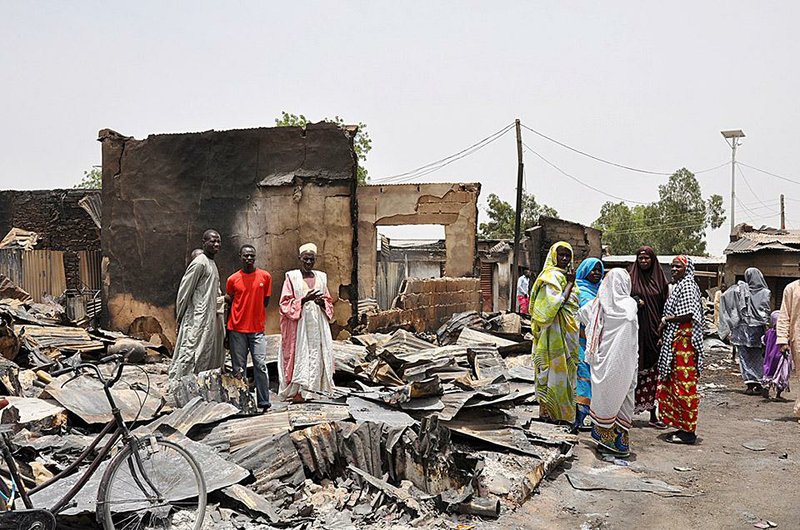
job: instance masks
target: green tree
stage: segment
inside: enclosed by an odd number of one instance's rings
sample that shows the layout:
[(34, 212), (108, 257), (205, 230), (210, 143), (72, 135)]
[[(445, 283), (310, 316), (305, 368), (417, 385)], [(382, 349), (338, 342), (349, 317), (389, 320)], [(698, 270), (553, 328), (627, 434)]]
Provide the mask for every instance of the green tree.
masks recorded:
[(96, 167), (92, 167), (90, 170), (84, 171), (83, 177), (79, 183), (73, 186), (76, 189), (101, 189), (102, 185), (102, 172), (100, 168)]
[[(502, 200), (495, 194), (489, 194), (487, 198), (488, 203), (486, 213), (489, 218), (488, 222), (479, 224), (479, 236), (485, 239), (510, 239), (514, 237), (515, 211), (511, 204)], [(534, 195), (523, 192), (522, 205), (521, 232), (536, 225), (540, 216), (558, 217), (557, 211), (550, 206), (537, 204)]]
[(606, 202), (601, 208), (600, 215), (592, 226), (603, 231), (603, 241), (611, 247), (611, 251), (616, 254), (632, 254), (642, 245), (652, 246), (657, 253), (706, 255), (706, 230), (719, 228), (725, 220), (722, 196), (712, 195), (707, 199), (703, 199), (701, 188), (694, 174), (683, 168), (671, 175), (667, 183), (659, 186), (659, 200), (654, 203), (630, 207), (623, 203)]
[[(354, 151), (358, 159), (357, 180), (359, 185), (367, 184), (369, 180), (368, 171), (363, 165), (366, 161), (367, 154), (372, 150), (372, 141), (367, 131), (367, 125), (361, 122), (357, 124), (358, 130), (354, 138)], [(305, 127), (310, 121), (302, 114), (298, 115), (292, 114), (282, 111), (281, 116), (275, 119), (275, 124), (279, 127), (288, 126)], [(324, 117), (322, 121), (331, 123), (335, 123), (340, 126), (345, 126), (345, 120), (337, 115), (332, 119)]]

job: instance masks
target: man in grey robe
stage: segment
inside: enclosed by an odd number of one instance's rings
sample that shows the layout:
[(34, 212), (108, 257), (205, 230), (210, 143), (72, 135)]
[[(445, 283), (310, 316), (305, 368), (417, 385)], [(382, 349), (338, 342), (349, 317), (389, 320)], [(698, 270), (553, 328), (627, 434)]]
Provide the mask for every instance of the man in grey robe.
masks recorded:
[(182, 278), (176, 299), (176, 312), (178, 327), (176, 345), (169, 370), (169, 385), (171, 390), (184, 376), (222, 367), (224, 363), (224, 299), (221, 291), (218, 271), (214, 259), (221, 246), (219, 233), (213, 230), (207, 230), (203, 236), (202, 253), (192, 260)]

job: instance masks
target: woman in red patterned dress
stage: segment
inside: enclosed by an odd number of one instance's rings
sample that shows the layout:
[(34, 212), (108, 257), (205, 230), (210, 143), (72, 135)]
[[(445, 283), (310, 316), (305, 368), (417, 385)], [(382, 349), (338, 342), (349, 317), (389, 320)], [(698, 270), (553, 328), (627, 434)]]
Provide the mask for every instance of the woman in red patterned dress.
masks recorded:
[(659, 330), (661, 335), (661, 350), (659, 360), (659, 385), (657, 396), (661, 420), (667, 425), (679, 429), (666, 439), (672, 443), (691, 444), (697, 442), (696, 429), (699, 405), (699, 397), (697, 386), (699, 375), (703, 365), (703, 310), (700, 290), (694, 278), (694, 262), (686, 256), (678, 256), (673, 261), (671, 267), (672, 275), (675, 286), (664, 307), (664, 316)]

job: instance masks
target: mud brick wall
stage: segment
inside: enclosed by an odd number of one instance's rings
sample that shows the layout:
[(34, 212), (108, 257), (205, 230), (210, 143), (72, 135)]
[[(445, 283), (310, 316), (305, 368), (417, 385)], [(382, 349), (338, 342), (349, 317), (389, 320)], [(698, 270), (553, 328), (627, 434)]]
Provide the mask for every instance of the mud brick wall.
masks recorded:
[(359, 294), (361, 298), (374, 298), (376, 294), (377, 246), (377, 226), (391, 226), (425, 224), (443, 225), (445, 230), (445, 276), (454, 277), (479, 276), (479, 264), (477, 260), (477, 226), (478, 210), (477, 203), (480, 191), (480, 183), (436, 183), (432, 184), (406, 184), (359, 186), (357, 192), (358, 205), (359, 281)]
[(214, 228), (221, 234), (222, 248), (216, 260), (223, 287), (227, 277), (241, 267), (237, 252), (242, 244), (253, 244), (257, 251), (256, 265), (273, 274), (273, 296), (268, 309), (266, 332), (279, 332), (278, 302), (286, 271), (299, 268), (298, 249), (301, 244), (314, 241), (319, 247), (317, 268), (328, 273), (329, 289), (335, 301), (334, 338), (353, 316), (357, 290), (357, 251), (355, 187), (356, 160), (352, 147), (353, 130), (330, 124), (315, 124), (304, 128), (290, 127), (152, 135), (140, 141), (106, 129), (100, 132), (103, 157), (103, 251), (106, 261), (104, 276), (107, 326), (125, 332), (138, 317), (153, 318), (172, 341), (176, 335), (175, 308), (176, 293), (191, 250), (201, 246), (203, 231)]
[(417, 332), (434, 331), (446, 322), (453, 314), (468, 311), (481, 311), (480, 279), (476, 278), (445, 278), (431, 279), (408, 279), (397, 302), (397, 308), (370, 315), (368, 319), (368, 332), (401, 328), (410, 328)]
[(99, 195), (101, 190), (63, 189), (53, 190), (19, 191), (0, 191), (0, 239), (14, 227), (38, 233), (40, 237), (36, 249), (63, 251), (65, 273), (68, 288), (80, 288), (80, 268), (78, 251), (96, 251), (101, 249), (101, 236), (100, 231), (86, 211), (78, 205), (78, 201), (88, 195)]
[(540, 217), (539, 225), (525, 232), (530, 239), (528, 260), (533, 271), (537, 273), (542, 269), (549, 250), (552, 245), (560, 241), (566, 241), (573, 247), (574, 259), (575, 268), (584, 259), (588, 257), (595, 257), (599, 258), (602, 256), (601, 231), (593, 228), (569, 221), (546, 217)]

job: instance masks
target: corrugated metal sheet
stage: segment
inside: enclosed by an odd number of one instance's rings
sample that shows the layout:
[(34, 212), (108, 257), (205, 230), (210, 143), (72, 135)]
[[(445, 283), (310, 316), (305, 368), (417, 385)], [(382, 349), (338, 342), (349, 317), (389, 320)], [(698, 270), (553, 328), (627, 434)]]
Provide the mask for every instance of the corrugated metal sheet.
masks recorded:
[(101, 289), (101, 265), (102, 255), (100, 251), (78, 251), (80, 267), (80, 279), (82, 287), (96, 291)]
[(66, 289), (66, 282), (62, 251), (46, 250), (25, 251), (22, 257), (22, 276), (19, 286), (30, 294), (35, 301), (41, 301), (44, 293), (58, 298)]
[(745, 238), (760, 243), (780, 243), (788, 245), (795, 244), (800, 245), (800, 231), (796, 230), (766, 230), (764, 231), (757, 231), (743, 232), (740, 234), (741, 238)]
[(776, 250), (786, 252), (800, 252), (799, 250), (777, 242), (767, 243), (760, 243), (754, 240), (747, 238), (743, 238), (732, 242), (725, 249), (725, 254), (739, 254), (750, 253), (765, 250)]
[(22, 250), (14, 249), (0, 249), (0, 274), (2, 274), (9, 278), (12, 282), (18, 286), (21, 286), (21, 283), (23, 274), (22, 267)]
[(493, 311), (493, 303), (494, 267), (494, 263), (486, 262), (480, 262), (480, 285), (483, 311), (489, 312)]

